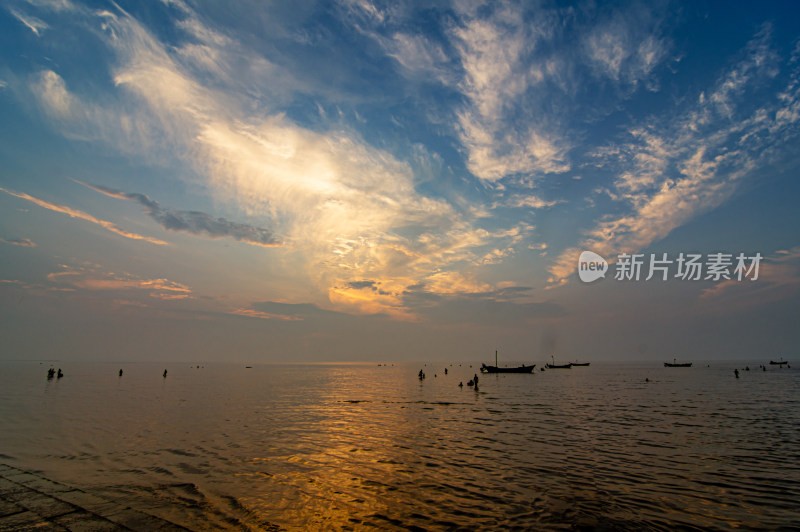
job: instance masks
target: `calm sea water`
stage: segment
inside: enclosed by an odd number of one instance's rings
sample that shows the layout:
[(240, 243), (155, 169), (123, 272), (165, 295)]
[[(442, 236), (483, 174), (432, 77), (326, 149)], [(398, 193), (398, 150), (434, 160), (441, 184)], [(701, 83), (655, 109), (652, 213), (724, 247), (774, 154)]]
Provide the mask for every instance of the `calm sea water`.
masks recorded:
[[(47, 363), (0, 362), (0, 461), (106, 496), (197, 530), (216, 528), (249, 529), (554, 529), (563, 528), (653, 530), (799, 527), (800, 523), (800, 368), (759, 370), (759, 362), (695, 364), (694, 368), (663, 368), (656, 364), (604, 364), (525, 375), (480, 375), (478, 393), (465, 385), (478, 366), (440, 364), (350, 365), (231, 365), (60, 363), (66, 375), (62, 380), (46, 381)], [(751, 369), (735, 380), (733, 369)], [(428, 375), (422, 383), (416, 377), (422, 367)]]

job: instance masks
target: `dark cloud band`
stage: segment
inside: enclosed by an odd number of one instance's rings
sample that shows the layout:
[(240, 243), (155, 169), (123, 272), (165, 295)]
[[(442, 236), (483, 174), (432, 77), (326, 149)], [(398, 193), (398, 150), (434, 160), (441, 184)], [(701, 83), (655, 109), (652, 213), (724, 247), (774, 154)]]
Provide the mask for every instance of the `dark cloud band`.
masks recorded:
[(143, 194), (137, 193), (129, 193), (98, 185), (94, 185), (75, 180), (77, 182), (107, 196), (135, 202), (145, 207), (145, 212), (167, 230), (211, 237), (215, 239), (229, 237), (249, 244), (267, 247), (282, 246), (282, 241), (270, 230), (250, 225), (230, 221), (220, 217), (216, 218), (204, 212), (176, 210), (162, 207), (154, 200)]

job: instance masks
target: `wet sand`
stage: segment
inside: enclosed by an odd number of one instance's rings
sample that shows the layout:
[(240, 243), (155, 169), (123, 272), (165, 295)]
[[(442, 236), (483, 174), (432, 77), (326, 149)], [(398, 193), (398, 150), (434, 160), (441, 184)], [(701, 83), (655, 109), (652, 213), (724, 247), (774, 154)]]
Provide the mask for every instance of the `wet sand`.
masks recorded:
[(188, 529), (165, 520), (83, 491), (45, 478), (37, 474), (4, 464), (0, 464), (0, 531), (9, 530), (50, 530), (111, 531), (122, 530), (145, 531), (184, 531)]

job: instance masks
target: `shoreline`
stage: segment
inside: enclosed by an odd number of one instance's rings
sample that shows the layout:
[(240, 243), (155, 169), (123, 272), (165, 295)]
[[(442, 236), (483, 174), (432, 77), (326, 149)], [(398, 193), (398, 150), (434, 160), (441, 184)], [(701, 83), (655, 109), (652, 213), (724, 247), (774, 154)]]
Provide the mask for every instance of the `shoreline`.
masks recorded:
[(173, 531), (188, 531), (185, 527), (119, 503), (49, 479), (31, 471), (0, 463), (0, 530), (15, 530), (47, 527), (52, 530), (128, 530), (145, 532), (150, 530)]

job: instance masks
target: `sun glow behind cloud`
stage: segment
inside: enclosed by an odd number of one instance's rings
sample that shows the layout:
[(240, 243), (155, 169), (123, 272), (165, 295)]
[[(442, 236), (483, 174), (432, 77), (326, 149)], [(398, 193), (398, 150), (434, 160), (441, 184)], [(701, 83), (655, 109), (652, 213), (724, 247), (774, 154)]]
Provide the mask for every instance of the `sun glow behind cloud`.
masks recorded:
[[(108, 43), (116, 52), (119, 60), (114, 73), (114, 82), (122, 90), (133, 94), (147, 107), (140, 117), (158, 116), (161, 124), (137, 125), (134, 130), (160, 129), (169, 135), (169, 143), (182, 149), (182, 156), (205, 178), (218, 199), (235, 204), (250, 216), (272, 220), (293, 252), (304, 254), (309, 276), (329, 295), (332, 304), (366, 313), (383, 312), (406, 319), (410, 316), (400, 297), (405, 288), (419, 283), (450, 264), (481, 256), (474, 248), (491, 244), (488, 231), (471, 228), (469, 218), (445, 201), (420, 194), (415, 185), (416, 177), (407, 164), (363, 142), (355, 132), (346, 129), (318, 132), (294, 125), (281, 113), (252, 118), (244, 112), (246, 101), (238, 101), (207, 86), (176, 56), (149, 34), (138, 22), (125, 13), (98, 13)], [(91, 122), (104, 120), (110, 111), (71, 94), (56, 72), (44, 71), (35, 87), (45, 109), (58, 119)], [(225, 56), (236, 43), (204, 29), (199, 21), (191, 19), (191, 31), (214, 56)], [(342, 283), (361, 278), (379, 279), (394, 295), (347, 290)], [(445, 293), (455, 292), (438, 281), (429, 285)], [(109, 196), (137, 199), (117, 191), (99, 190)], [(111, 140), (135, 145), (136, 138), (117, 137)], [(448, 274), (458, 286), (458, 271)]]
[[(29, 116), (29, 138), (56, 131), (62, 152), (43, 147), (44, 161), (12, 155), (13, 170), (0, 186), (9, 205), (34, 204), (30, 211), (12, 207), (3, 213), (3, 249), (20, 261), (51, 256), (51, 263), (98, 263), (95, 274), (57, 290), (84, 292), (87, 298), (111, 297), (129, 311), (161, 304), (264, 328), (295, 321), (291, 328), (312, 327), (313, 319), (338, 320), (341, 312), (374, 324), (454, 324), (454, 315), (475, 324), (481, 311), (515, 324), (568, 322), (566, 307), (579, 312), (579, 286), (572, 282), (577, 254), (587, 248), (609, 256), (625, 251), (638, 252), (671, 239), (706, 214), (718, 213), (748, 190), (795, 167), (791, 147), (800, 132), (800, 49), (788, 18), (755, 17), (751, 28), (729, 22), (722, 48), (697, 37), (711, 28), (703, 9), (725, 24), (719, 9), (704, 7), (677, 17), (670, 5), (638, 3), (566, 6), (499, 1), (427, 6), (360, 1), (297, 5), (290, 15), (274, 6), (244, 2), (231, 9), (176, 0), (149, 5), (121, 2), (99, 10), (78, 2), (10, 2), (0, 12), (15, 47), (0, 71), (0, 103), (11, 116)], [(774, 238), (764, 256), (796, 246), (769, 213), (757, 223)], [(69, 217), (75, 225), (68, 233), (79, 246), (54, 242), (46, 228), (54, 220)], [(172, 279), (192, 291), (148, 290), (142, 282)], [(41, 286), (18, 267), (3, 277), (20, 279), (20, 286)], [(8, 131), (9, 155), (25, 144)], [(76, 45), (69, 55), (57, 48), (67, 35)], [(110, 232), (112, 239), (97, 239), (92, 225)], [(704, 286), (702, 300), (714, 300), (717, 292)], [(276, 300), (300, 306), (274, 311)], [(710, 248), (712, 235), (702, 234), (700, 248)], [(129, 277), (101, 274), (125, 268)], [(758, 7), (773, 14), (784, 9)]]

